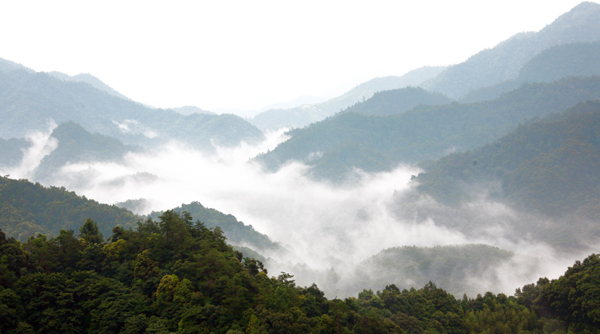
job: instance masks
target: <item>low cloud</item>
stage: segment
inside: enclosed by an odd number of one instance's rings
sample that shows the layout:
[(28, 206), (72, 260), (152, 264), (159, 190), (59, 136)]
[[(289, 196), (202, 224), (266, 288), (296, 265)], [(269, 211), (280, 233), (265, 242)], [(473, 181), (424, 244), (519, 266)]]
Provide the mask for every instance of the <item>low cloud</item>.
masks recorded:
[(0, 171), (1, 175), (10, 175), (13, 179), (31, 178), (34, 171), (41, 162), (43, 158), (49, 154), (58, 147), (58, 140), (50, 135), (57, 125), (53, 120), (49, 119), (47, 123), (47, 131), (32, 131), (28, 132), (25, 139), (30, 142), (30, 146), (23, 150), (23, 157), (21, 163), (17, 166)]
[[(295, 162), (288, 164), (275, 173), (268, 173), (250, 159), (260, 153), (274, 148), (287, 138), (282, 131), (268, 133), (265, 141), (258, 145), (243, 144), (233, 148), (218, 147), (215, 154), (206, 154), (174, 141), (150, 152), (128, 153), (121, 162), (69, 164), (63, 167), (51, 182), (98, 201), (111, 204), (129, 200), (146, 199), (138, 208), (142, 214), (171, 208), (194, 201), (234, 216), (283, 245), (289, 252), (277, 254), (266, 254), (270, 273), (276, 276), (280, 270), (295, 274), (299, 284), (306, 285), (315, 282), (330, 294), (339, 293), (338, 298), (354, 294), (356, 288), (352, 281), (360, 262), (387, 248), (411, 245), (426, 247), (482, 243), (513, 251), (516, 255), (496, 268), (492, 268), (484, 275), (470, 278), (473, 287), (487, 291), (511, 293), (519, 286), (536, 281), (539, 276), (558, 277), (580, 254), (560, 255), (550, 246), (531, 238), (515, 229), (515, 225), (524, 216), (503, 205), (482, 199), (459, 208), (448, 208), (427, 197), (416, 194), (409, 178), (420, 171), (412, 166), (401, 166), (389, 172), (371, 174), (355, 171), (357, 182), (346, 186), (336, 186), (315, 181), (305, 176), (308, 166)], [(378, 289), (382, 286), (363, 286)]]

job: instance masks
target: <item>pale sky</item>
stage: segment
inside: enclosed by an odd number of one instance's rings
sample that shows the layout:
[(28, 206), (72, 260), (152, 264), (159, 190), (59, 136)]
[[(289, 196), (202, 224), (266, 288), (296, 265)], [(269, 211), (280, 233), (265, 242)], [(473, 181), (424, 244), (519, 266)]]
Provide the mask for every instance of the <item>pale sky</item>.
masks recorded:
[(222, 108), (257, 109), (269, 104), (284, 102), (302, 95), (333, 96), (374, 77), (403, 74), (420, 66), (460, 63), (479, 51), (493, 46), (519, 32), (539, 30), (582, 1), (577, 0), (433, 1), (303, 1), (0, 1), (0, 57), (20, 63), (37, 71), (58, 71), (69, 74), (90, 73), (128, 97), (152, 106), (165, 108), (192, 105), (208, 110)]

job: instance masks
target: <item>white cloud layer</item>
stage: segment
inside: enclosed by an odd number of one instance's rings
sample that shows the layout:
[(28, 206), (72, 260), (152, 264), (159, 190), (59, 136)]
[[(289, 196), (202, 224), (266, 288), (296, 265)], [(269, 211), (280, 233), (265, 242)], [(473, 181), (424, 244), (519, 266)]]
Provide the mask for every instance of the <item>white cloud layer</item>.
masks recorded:
[[(324, 273), (333, 268), (342, 278), (339, 284), (352, 285), (342, 279), (350, 279), (358, 263), (386, 248), (410, 245), (426, 247), (475, 243), (484, 243), (515, 252), (515, 257), (482, 277), (472, 277), (472, 287), (486, 291), (513, 293), (515, 288), (536, 281), (539, 276), (557, 277), (576, 259), (582, 259), (586, 254), (558, 255), (552, 247), (533, 241), (526, 235), (515, 237), (510, 228), (511, 223), (520, 219), (518, 214), (506, 206), (482, 200), (465, 205), (461, 210), (447, 214), (463, 214), (480, 226), (469, 233), (450, 224), (441, 224), (433, 218), (420, 219), (411, 213), (417, 206), (444, 213), (443, 208), (430, 199), (422, 198), (405, 205), (403, 195), (411, 192), (410, 177), (420, 171), (410, 166), (400, 166), (393, 171), (369, 175), (356, 170), (360, 181), (350, 186), (335, 186), (314, 181), (304, 176), (307, 166), (292, 162), (275, 173), (265, 173), (258, 164), (248, 161), (257, 154), (275, 148), (277, 144), (287, 139), (283, 130), (267, 134), (265, 142), (255, 146), (246, 144), (233, 148), (217, 148), (217, 155), (207, 155), (173, 141), (151, 152), (127, 154), (121, 163), (90, 163), (67, 164), (55, 178), (52, 183), (75, 191), (79, 194), (109, 204), (140, 198), (148, 199), (150, 204), (142, 214), (154, 210), (164, 210), (195, 201), (236, 217), (282, 245), (291, 252), (284, 254), (264, 254), (273, 258), (269, 268), (271, 275), (283, 270), (293, 273), (301, 263), (307, 275), (300, 274), (298, 283), (305, 285), (316, 281), (321, 287)], [(29, 137), (34, 144), (17, 170), (24, 176), (57, 144), (46, 135), (37, 133)], [(356, 291), (347, 290), (339, 293), (351, 294)]]

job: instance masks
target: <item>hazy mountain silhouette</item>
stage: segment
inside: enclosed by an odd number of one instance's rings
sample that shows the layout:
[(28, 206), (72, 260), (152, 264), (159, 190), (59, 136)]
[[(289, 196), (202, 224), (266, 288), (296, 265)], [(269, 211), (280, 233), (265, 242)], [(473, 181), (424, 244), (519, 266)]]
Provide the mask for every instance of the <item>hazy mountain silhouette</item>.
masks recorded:
[(440, 92), (454, 99), (460, 98), (472, 90), (497, 84), (503, 81), (515, 79), (524, 64), (542, 51), (553, 46), (568, 43), (600, 41), (600, 4), (584, 2), (575, 7), (570, 11), (562, 15), (549, 25), (537, 32), (520, 33), (500, 43), (493, 48), (482, 51), (472, 56), (464, 62), (450, 67), (432, 79), (420, 85), (429, 90)]

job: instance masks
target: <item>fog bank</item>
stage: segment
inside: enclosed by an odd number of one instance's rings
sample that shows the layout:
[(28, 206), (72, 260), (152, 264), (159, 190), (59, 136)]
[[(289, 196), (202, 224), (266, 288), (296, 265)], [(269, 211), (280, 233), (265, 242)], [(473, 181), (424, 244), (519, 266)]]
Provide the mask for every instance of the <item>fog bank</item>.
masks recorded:
[[(149, 152), (128, 153), (121, 162), (90, 162), (65, 165), (51, 181), (51, 185), (62, 186), (100, 202), (111, 204), (144, 197), (148, 204), (137, 212), (141, 214), (173, 208), (194, 201), (234, 216), (282, 245), (288, 252), (264, 255), (269, 258), (267, 266), (272, 276), (284, 271), (295, 275), (299, 285), (309, 285), (315, 281), (330, 297), (343, 297), (354, 295), (363, 288), (382, 289), (383, 279), (402, 287), (421, 287), (420, 282), (381, 271), (363, 261), (385, 249), (403, 246), (433, 247), (447, 245), (486, 244), (514, 252), (514, 256), (468, 278), (469, 295), (491, 291), (512, 294), (517, 287), (534, 282), (541, 276), (556, 278), (575, 260), (584, 258), (588, 253), (560, 254), (552, 247), (515, 228), (525, 216), (504, 205), (482, 199), (457, 209), (448, 208), (427, 197), (416, 194), (409, 178), (420, 171), (415, 167), (401, 165), (391, 171), (370, 175), (357, 170), (353, 171), (359, 181), (351, 185), (340, 186), (314, 181), (304, 175), (308, 167), (299, 163), (289, 163), (275, 173), (267, 173), (250, 159), (258, 154), (274, 148), (287, 139), (283, 130), (266, 134), (266, 140), (258, 145), (242, 144), (234, 148), (217, 147), (216, 155), (207, 155), (175, 141)], [(45, 156), (59, 145), (48, 133), (34, 133), (28, 138), (34, 145), (26, 152), (22, 165), (8, 172), (14, 177), (27, 177)]]

